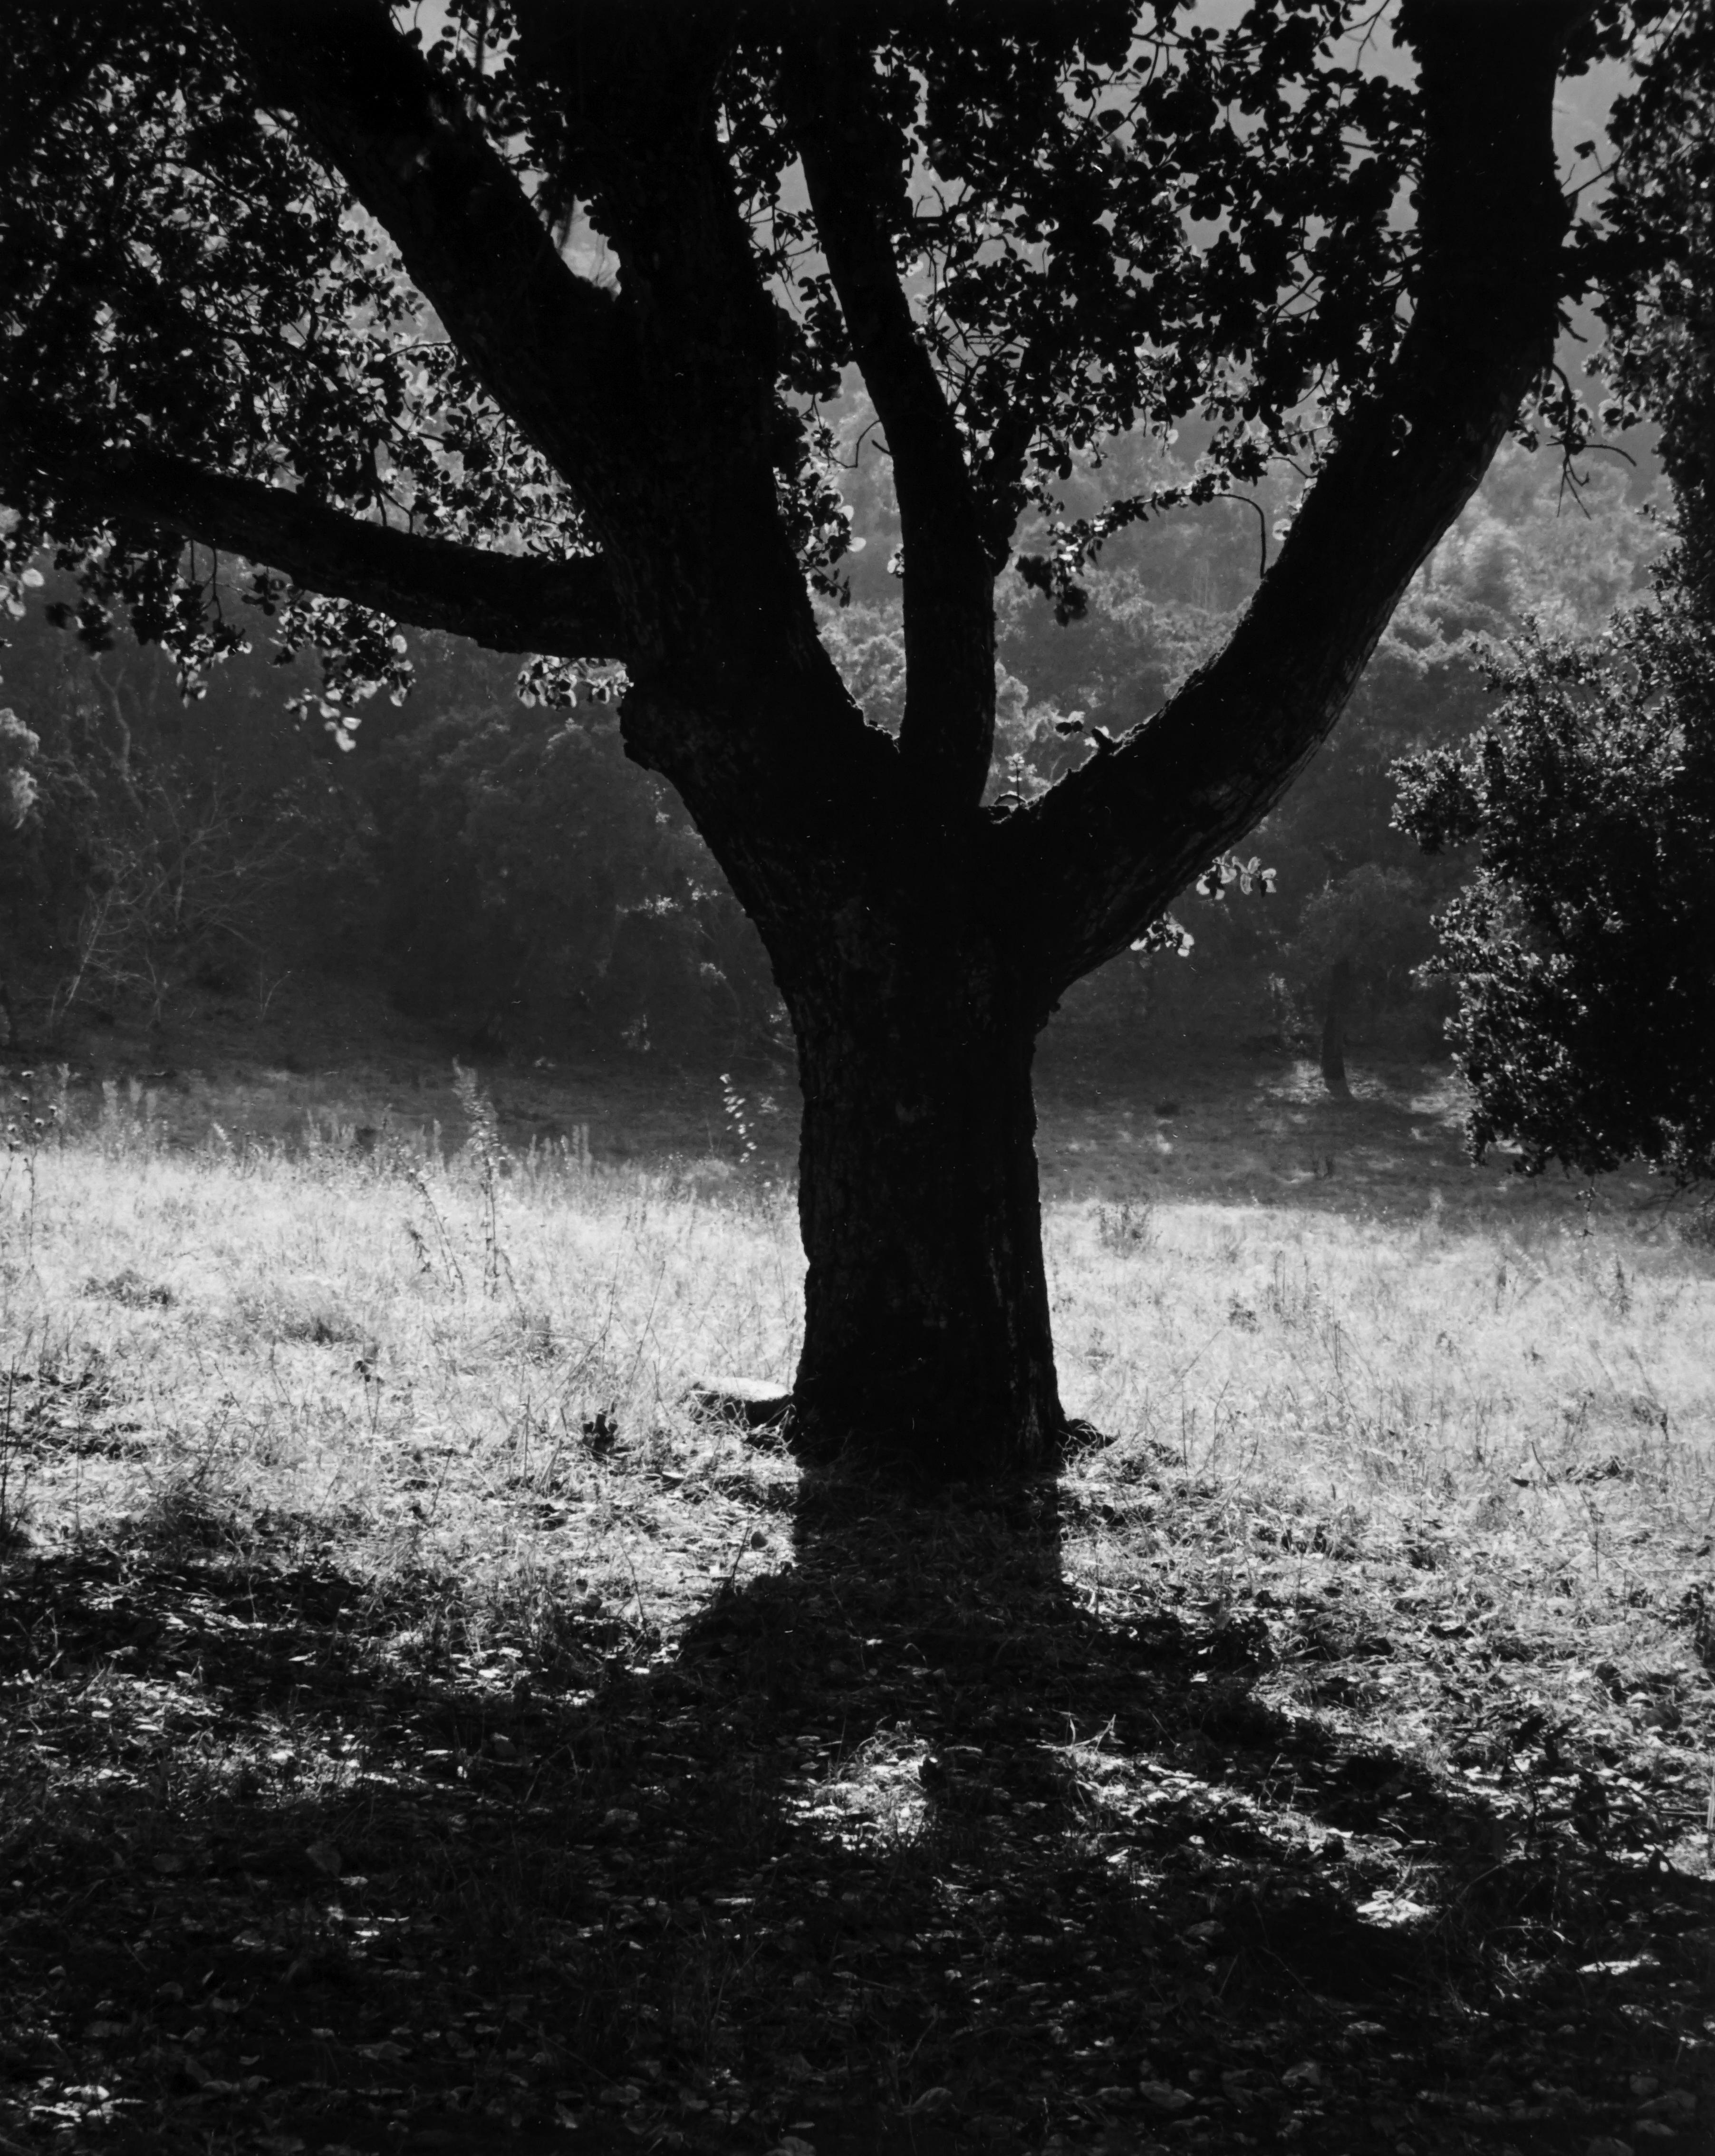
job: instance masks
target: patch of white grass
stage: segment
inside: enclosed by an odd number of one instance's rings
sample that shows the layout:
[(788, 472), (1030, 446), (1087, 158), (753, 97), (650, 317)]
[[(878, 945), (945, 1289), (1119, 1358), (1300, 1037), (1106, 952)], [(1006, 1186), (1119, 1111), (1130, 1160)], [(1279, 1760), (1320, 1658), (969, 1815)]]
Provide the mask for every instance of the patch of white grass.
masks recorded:
[[(498, 1159), (331, 1126), (305, 1148), (167, 1147), (141, 1103), (112, 1102), (96, 1131), (13, 1158), (0, 1192), (0, 1351), (12, 1375), (6, 1503), (43, 1537), (140, 1517), (249, 1517), (382, 1572), (403, 1565), (445, 1569), (514, 1601), (569, 1585), (660, 1624), (721, 1578), (781, 1562), (789, 1545), (789, 1462), (773, 1512), (731, 1502), (732, 1482), (764, 1471), (737, 1435), (697, 1427), (680, 1405), (687, 1384), (713, 1370), (789, 1381), (800, 1336), (803, 1263), (789, 1193), (748, 1178), (597, 1171), (565, 1147)], [(1411, 1224), (1256, 1206), (1057, 1204), (1046, 1220), (1053, 1308), (1066, 1406), (1121, 1440), (1084, 1473), (1108, 1480), (1164, 1457), (1219, 1492), (1224, 1561), (1241, 1571), (1259, 1543), (1321, 1566), (1358, 1553), (1433, 1571), (1451, 1551), (1471, 1566), (1565, 1571), (1608, 1592), (1706, 1533), (1715, 1514), (1715, 1267), (1656, 1228), (1448, 1227), (1433, 1208)], [(1135, 1568), (1149, 1540), (1127, 1528), (1123, 1562)]]
[(1273, 1209), (1174, 1205), (1122, 1219), (1110, 1209), (1061, 1207), (1049, 1220), (1054, 1317), (1069, 1408), (1107, 1430), (1167, 1445), (1189, 1466), (1229, 1479), (1285, 1480), (1324, 1496), (1439, 1503), (1513, 1474), (1545, 1482), (1617, 1459), (1681, 1501), (1705, 1489), (1715, 1428), (1715, 1277), (1702, 1260), (1664, 1238), (1619, 1233), (1449, 1231), (1430, 1214), (1414, 1225)]

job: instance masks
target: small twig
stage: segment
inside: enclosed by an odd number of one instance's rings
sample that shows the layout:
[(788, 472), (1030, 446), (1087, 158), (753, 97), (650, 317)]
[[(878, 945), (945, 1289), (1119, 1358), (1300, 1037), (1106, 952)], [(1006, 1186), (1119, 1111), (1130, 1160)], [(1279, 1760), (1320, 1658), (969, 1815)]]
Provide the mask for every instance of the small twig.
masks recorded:
[(1267, 543), (1268, 540), (1268, 528), (1266, 516), (1261, 504), (1251, 497), (1229, 491), (1219, 498), (1242, 504), (1253, 510), (1259, 516), (1260, 533), (1260, 551), (1259, 578), (1266, 575), (1268, 565)]

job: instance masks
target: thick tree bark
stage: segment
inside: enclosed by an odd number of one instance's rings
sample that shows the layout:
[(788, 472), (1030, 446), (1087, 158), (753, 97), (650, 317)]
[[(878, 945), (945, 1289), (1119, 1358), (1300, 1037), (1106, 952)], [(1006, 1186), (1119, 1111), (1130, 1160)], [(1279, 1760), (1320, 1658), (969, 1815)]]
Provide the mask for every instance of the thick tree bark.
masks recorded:
[(1035, 1028), (1007, 992), (994, 953), (921, 930), (901, 963), (858, 927), (840, 961), (792, 997), (804, 1102), (798, 1209), (808, 1263), (804, 1342), (794, 1395), (804, 1446), (823, 1455), (850, 1445), (901, 1460), (926, 1476), (977, 1476), (1050, 1466), (1062, 1434), (1043, 1255), (1030, 1073)]

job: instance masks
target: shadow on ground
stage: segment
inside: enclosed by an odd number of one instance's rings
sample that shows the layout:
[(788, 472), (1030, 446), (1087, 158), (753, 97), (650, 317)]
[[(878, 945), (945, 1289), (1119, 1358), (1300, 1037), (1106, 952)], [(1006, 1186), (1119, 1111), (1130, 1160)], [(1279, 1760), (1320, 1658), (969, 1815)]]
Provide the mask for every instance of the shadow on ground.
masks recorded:
[(230, 1548), (216, 1522), (157, 1521), (126, 1545), (10, 1556), (0, 1577), (1, 1826), (0, 2148), (320, 2151), (682, 2148), (847, 2156), (974, 2148), (1583, 2151), (1605, 2136), (1701, 2149), (1699, 2041), (1714, 1917), (1707, 1884), (1663, 1865), (1599, 1785), (1547, 1748), (1518, 1762), (1543, 1798), (1522, 1832), (1463, 1784), (1265, 1703), (1279, 1610), (1250, 1603), (1096, 1602), (1068, 1585), (1060, 1560), (1065, 1491), (1048, 1483), (991, 1499), (958, 1491), (914, 1506), (823, 1474), (777, 1486), (797, 1516), (791, 1568), (719, 1589), (677, 1639), (588, 1605), (480, 1631), (429, 1579), (377, 1588), (261, 1541)]

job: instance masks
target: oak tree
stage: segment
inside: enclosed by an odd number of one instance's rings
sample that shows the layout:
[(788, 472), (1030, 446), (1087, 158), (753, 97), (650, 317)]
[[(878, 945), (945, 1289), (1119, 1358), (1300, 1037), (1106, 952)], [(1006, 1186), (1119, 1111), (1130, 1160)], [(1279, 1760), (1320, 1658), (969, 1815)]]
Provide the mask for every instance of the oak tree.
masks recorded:
[[(0, 65), (0, 485), (13, 572), (46, 543), (80, 581), (79, 629), (98, 642), (117, 609), (195, 675), (255, 625), (210, 607), (214, 555), (240, 556), (284, 644), (322, 654), (321, 714), (342, 729), (365, 694), (406, 689), (405, 624), (531, 655), (527, 693), (567, 699), (580, 676), (622, 665), (626, 750), (675, 787), (762, 934), (796, 1034), (804, 1101), (799, 1212), (809, 1266), (796, 1421), (808, 1448), (852, 1444), (946, 1474), (1045, 1465), (1063, 1437), (1040, 1224), (1030, 1078), (1033, 1043), (1068, 985), (1132, 942), (1278, 798), (1332, 728), (1394, 606), (1551, 368), (1561, 305), (1589, 274), (1552, 133), (1557, 78), (1627, 48), (1652, 0), (1406, 0), (1385, 20), (1348, 0), (1261, 0), (1241, 13), (1158, 0), (454, 0), (435, 32), (378, 0), (17, 0)], [(1111, 530), (1253, 484), (1284, 457), (1312, 478), (1258, 590), (1223, 646), (1164, 706), (1038, 798), (983, 803), (994, 745), (996, 579), (1021, 572), (1065, 621), (1080, 612), (1079, 572)], [(846, 530), (819, 412), (855, 369), (873, 403), (899, 504), (906, 690), (897, 736), (866, 723), (817, 635), (813, 592), (835, 588)], [(1055, 491), (1107, 439), (1190, 428), (1198, 476), (1073, 517)]]

